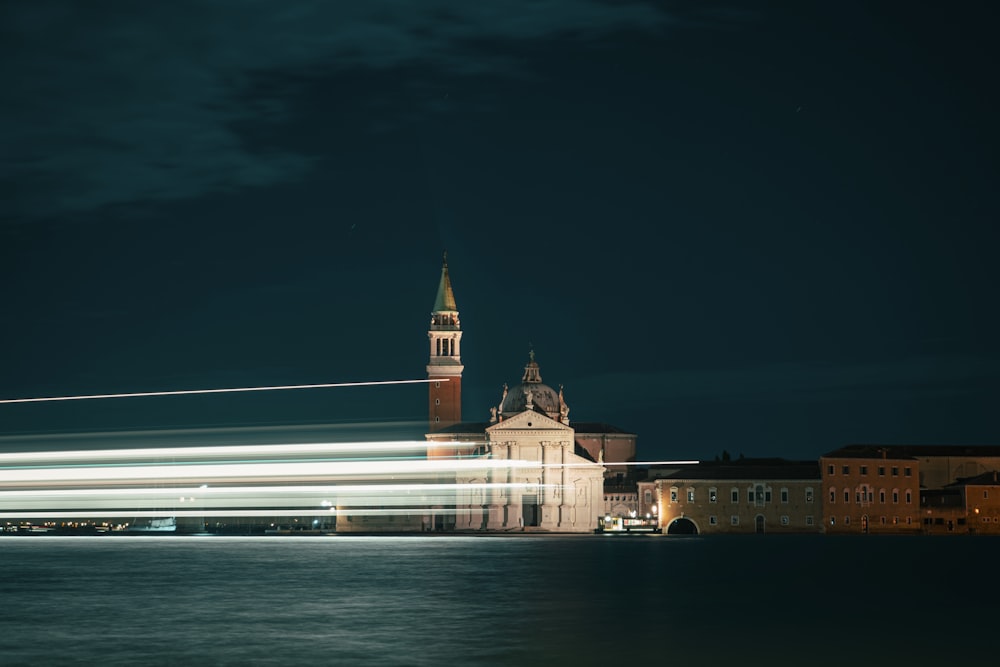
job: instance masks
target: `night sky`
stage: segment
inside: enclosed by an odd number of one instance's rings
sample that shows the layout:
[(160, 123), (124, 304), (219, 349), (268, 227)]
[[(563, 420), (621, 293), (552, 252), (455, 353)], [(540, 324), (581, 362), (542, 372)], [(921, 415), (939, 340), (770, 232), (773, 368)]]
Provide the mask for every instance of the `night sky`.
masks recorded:
[[(836, 3), (371, 0), (359, 3), (309, 2), (4, 2), (0, 7), (0, 256), (2, 305), (0, 398), (268, 385), (425, 378), (429, 318), (446, 249), (463, 328), (464, 418), (486, 421), (504, 383), (517, 384), (532, 345), (547, 385), (564, 384), (571, 420), (605, 422), (638, 434), (641, 458), (709, 458), (718, 453), (809, 458), (849, 443), (998, 444), (1000, 393), (996, 63), (995, 16), (990, 4)], [(0, 435), (245, 425), (395, 423), (422, 435), (427, 413), (425, 386), (0, 405)]]

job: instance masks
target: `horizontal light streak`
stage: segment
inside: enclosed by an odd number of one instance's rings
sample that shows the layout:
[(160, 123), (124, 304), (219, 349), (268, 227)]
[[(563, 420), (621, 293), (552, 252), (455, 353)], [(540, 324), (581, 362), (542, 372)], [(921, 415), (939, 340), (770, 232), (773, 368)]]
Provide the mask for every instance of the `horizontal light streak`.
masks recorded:
[(222, 518), (257, 517), (298, 517), (347, 516), (401, 516), (448, 515), (457, 513), (454, 508), (401, 508), (395, 509), (373, 508), (359, 508), (340, 511), (311, 512), (306, 510), (273, 509), (275, 510), (230, 510), (214, 513), (196, 510), (168, 511), (170, 512), (146, 510), (131, 512), (117, 510), (71, 511), (67, 512), (37, 511), (0, 511), (0, 520), (19, 519), (48, 519), (52, 520), (110, 518), (174, 518), (191, 517), (200, 519), (213, 517)]
[(228, 393), (307, 389), (367, 386), (414, 384), (444, 381), (449, 381), (445, 378), (429, 379), (399, 380), (332, 383), (292, 385), (210, 389), (142, 392), (46, 397), (10, 399), (0, 399), (0, 404), (30, 403), (134, 397), (144, 397), (182, 395)]
[[(183, 458), (188, 459), (219, 457), (236, 457), (289, 456), (299, 454), (339, 454), (363, 452), (394, 453), (425, 452), (429, 447), (437, 444), (424, 441), (375, 441), (369, 442), (285, 444), (204, 446), (159, 448), (90, 450), (26, 452), (0, 454), (0, 464), (66, 462), (134, 459), (139, 460)], [(473, 448), (483, 443), (456, 442), (449, 442), (448, 446)]]
[(412, 483), (388, 484), (335, 485), (319, 486), (304, 485), (272, 486), (176, 487), (115, 488), (105, 489), (49, 489), (0, 491), (0, 502), (12, 498), (43, 497), (62, 498), (80, 496), (92, 496), (107, 497), (152, 495), (167, 498), (185, 497), (206, 498), (210, 496), (241, 495), (300, 495), (320, 497), (358, 494), (414, 492), (429, 492), (447, 490), (501, 490), (545, 487), (553, 489), (556, 485), (517, 483), (488, 482), (484, 483), (442, 483), (434, 484)]
[(137, 482), (149, 480), (169, 481), (174, 480), (248, 478), (260, 479), (371, 476), (448, 474), (493, 469), (539, 467), (536, 463), (521, 460), (477, 459), (438, 459), (403, 461), (339, 461), (329, 462), (226, 464), (205, 463), (196, 466), (144, 465), (117, 467), (76, 468), (11, 468), (3, 470), (0, 476), (0, 486), (11, 486), (35, 483)]

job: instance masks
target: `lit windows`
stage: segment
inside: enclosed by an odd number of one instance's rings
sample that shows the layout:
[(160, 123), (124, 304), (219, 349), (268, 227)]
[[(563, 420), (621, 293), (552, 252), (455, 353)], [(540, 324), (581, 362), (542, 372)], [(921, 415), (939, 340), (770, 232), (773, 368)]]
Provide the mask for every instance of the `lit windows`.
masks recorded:
[(675, 486), (670, 489), (670, 502), (672, 503), (676, 503), (678, 498), (678, 490)]
[(687, 502), (692, 503), (694, 502), (695, 498), (695, 492), (693, 488), (688, 488), (687, 491)]
[(709, 499), (710, 503), (717, 503), (717, 488), (712, 486), (709, 490)]
[(807, 487), (805, 490), (805, 503), (813, 503), (813, 494), (814, 496), (813, 488)]

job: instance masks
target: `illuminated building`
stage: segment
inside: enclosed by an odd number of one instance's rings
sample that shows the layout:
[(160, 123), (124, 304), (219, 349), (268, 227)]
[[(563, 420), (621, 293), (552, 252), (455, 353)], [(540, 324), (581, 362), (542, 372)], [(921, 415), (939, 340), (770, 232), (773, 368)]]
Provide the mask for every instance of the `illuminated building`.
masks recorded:
[(638, 516), (658, 518), (661, 531), (666, 534), (805, 533), (820, 532), (821, 504), (817, 495), (821, 484), (816, 462), (773, 459), (742, 459), (729, 462), (707, 462), (651, 471), (649, 479), (638, 483)]
[[(616, 462), (635, 461), (635, 436), (603, 424), (571, 425), (563, 386), (557, 391), (542, 382), (539, 366), (532, 350), (520, 384), (509, 388), (505, 383), (499, 402), (489, 409), (489, 421), (461, 422), (461, 392), (460, 325), (448, 268), (444, 263), (428, 335), (431, 342), (428, 378), (435, 381), (430, 384), (428, 456), (432, 458), (478, 457), (482, 461), (497, 460), (513, 462), (508, 468), (469, 471), (456, 477), (460, 488), (465, 484), (470, 491), (455, 504), (453, 516), (441, 511), (433, 524), (437, 530), (529, 530), (585, 532), (596, 529), (599, 516), (603, 515), (605, 473), (623, 478), (625, 468), (611, 465)], [(513, 485), (506, 487), (483, 487), (495, 483)], [(474, 444), (473, 454), (468, 453), (468, 443)]]
[(983, 504), (977, 517), (962, 484), (969, 479), (989, 480), (992, 473), (1000, 468), (1000, 446), (890, 445), (849, 445), (824, 455), (820, 460), (824, 491), (824, 531), (830, 533), (951, 533), (986, 532), (982, 516), (988, 506)]
[(430, 345), (430, 357), (426, 368), (429, 382), (429, 430), (436, 431), (461, 421), (461, 386), (463, 367), (461, 360), (461, 340), (462, 334), (458, 311), (451, 283), (445, 254), (438, 288), (432, 313), (428, 337)]

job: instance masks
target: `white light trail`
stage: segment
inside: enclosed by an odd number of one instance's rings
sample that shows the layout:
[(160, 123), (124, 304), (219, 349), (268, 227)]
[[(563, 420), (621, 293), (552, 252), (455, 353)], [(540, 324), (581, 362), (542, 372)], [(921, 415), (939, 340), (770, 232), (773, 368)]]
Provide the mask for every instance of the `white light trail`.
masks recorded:
[(372, 386), (428, 383), (432, 381), (448, 381), (448, 378), (435, 378), (434, 380), (426, 379), (351, 382), (276, 386), (189, 390), (122, 393), (68, 396), (9, 399), (0, 399), (0, 404), (28, 403), (116, 398), (204, 394), (247, 392), (307, 389), (347, 387), (358, 386)]
[[(423, 451), (438, 444), (426, 441), (375, 441), (369, 442), (287, 444), (276, 444), (240, 446), (236, 445), (130, 449), (59, 451), (10, 453), (0, 454), (0, 464), (55, 462), (116, 459), (166, 459), (212, 457), (216, 456), (239, 457), (282, 456), (300, 454), (338, 454), (359, 452), (400, 453)], [(482, 443), (449, 442), (447, 446), (473, 448)]]
[(91, 489), (49, 489), (0, 491), (0, 502), (13, 498), (34, 498), (111, 497), (122, 496), (127, 497), (148, 495), (170, 497), (180, 496), (207, 499), (211, 496), (242, 495), (274, 495), (323, 496), (444, 491), (489, 490), (505, 490), (547, 488), (554, 488), (558, 485), (511, 482), (484, 482), (480, 483), (410, 483), (388, 484), (264, 486), (184, 487), (158, 487)]
[(367, 461), (327, 461), (294, 463), (278, 462), (223, 464), (213, 463), (177, 466), (166, 464), (111, 467), (63, 468), (7, 468), (0, 474), (0, 486), (11, 486), (35, 483), (139, 482), (144, 480), (177, 481), (245, 478), (254, 479), (309, 478), (331, 478), (350, 476), (368, 476), (417, 475), (451, 473), (492, 469), (538, 467), (530, 461), (476, 458), (455, 460), (443, 459)]
[(0, 512), (0, 519), (50, 519), (55, 520), (81, 518), (153, 518), (176, 517), (216, 518), (255, 517), (276, 517), (280, 516), (301, 517), (340, 515), (361, 516), (393, 515), (398, 516), (448, 515), (457, 513), (454, 508), (402, 508), (396, 509), (353, 508), (342, 511), (334, 511), (326, 510), (313, 512), (301, 509), (229, 510), (208, 511), (194, 510), (171, 511), (143, 510), (138, 511), (106, 510), (53, 512), (49, 511), (30, 511)]

